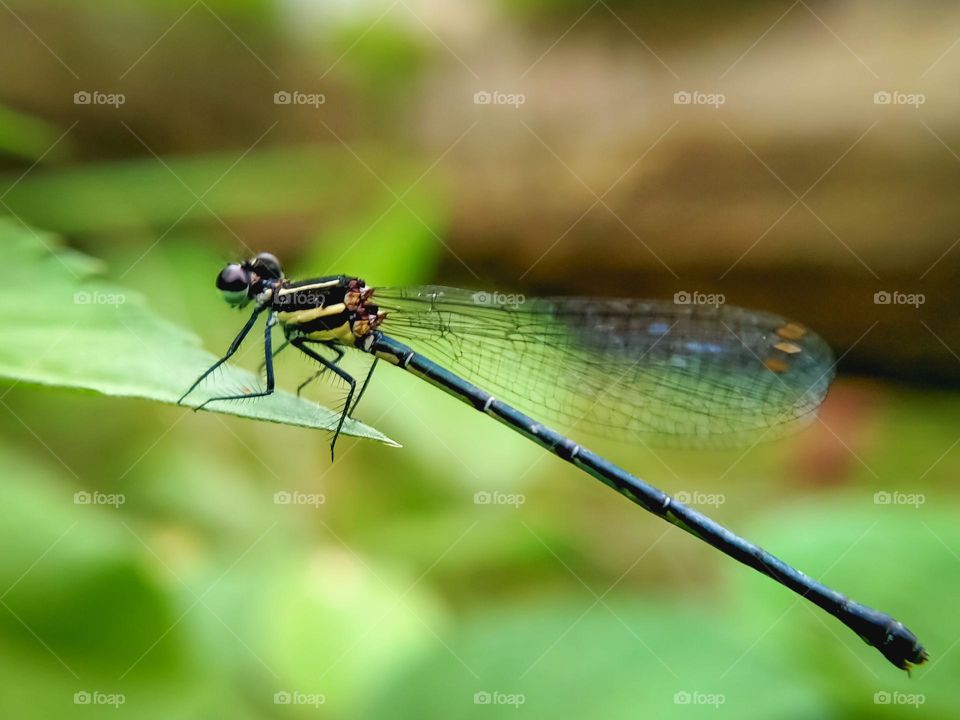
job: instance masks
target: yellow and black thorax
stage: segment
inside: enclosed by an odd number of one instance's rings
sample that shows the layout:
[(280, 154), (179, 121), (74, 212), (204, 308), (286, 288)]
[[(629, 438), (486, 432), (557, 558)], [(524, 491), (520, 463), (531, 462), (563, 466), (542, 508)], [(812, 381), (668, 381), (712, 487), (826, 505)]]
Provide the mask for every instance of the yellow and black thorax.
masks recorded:
[(283, 327), (288, 338), (301, 337), (320, 342), (335, 342), (352, 346), (381, 324), (384, 318), (378, 307), (370, 302), (374, 288), (368, 288), (361, 279), (340, 275), (293, 282), (282, 280), (274, 286), (270, 303), (278, 321)]

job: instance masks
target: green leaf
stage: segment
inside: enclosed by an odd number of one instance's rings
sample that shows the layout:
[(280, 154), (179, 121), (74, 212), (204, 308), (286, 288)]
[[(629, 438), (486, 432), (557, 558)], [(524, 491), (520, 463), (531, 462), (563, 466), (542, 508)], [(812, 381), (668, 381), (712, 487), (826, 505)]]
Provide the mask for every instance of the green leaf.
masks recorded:
[[(91, 390), (112, 396), (137, 397), (174, 403), (201, 373), (219, 358), (201, 349), (198, 337), (152, 313), (139, 294), (95, 277), (100, 263), (82, 254), (58, 247), (57, 240), (0, 218), (0, 244), (14, 271), (0, 287), (0, 305), (9, 310), (0, 331), (0, 377), (26, 382)], [(339, 413), (279, 390), (271, 396), (251, 402), (220, 402), (205, 407), (211, 411), (299, 426), (333, 430), (339, 421)], [(194, 407), (215, 393), (255, 391), (261, 384), (252, 373), (231, 366), (195, 391), (183, 404)], [(348, 419), (344, 424), (342, 433), (396, 444), (373, 428)], [(263, 320), (249, 335), (246, 342), (257, 343), (262, 336)]]

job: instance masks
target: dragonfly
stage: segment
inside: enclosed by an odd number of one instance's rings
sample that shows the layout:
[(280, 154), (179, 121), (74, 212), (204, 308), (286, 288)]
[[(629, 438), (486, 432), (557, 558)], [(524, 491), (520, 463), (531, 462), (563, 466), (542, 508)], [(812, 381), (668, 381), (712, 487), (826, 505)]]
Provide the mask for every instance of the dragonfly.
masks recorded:
[[(221, 359), (203, 373), (180, 398), (179, 404), (235, 353), (262, 315), (266, 316), (263, 339), (266, 386), (261, 391), (211, 397), (198, 405), (266, 396), (275, 391), (274, 355), (290, 345), (321, 365), (317, 375), (329, 372), (346, 382), (348, 392), (331, 445), (331, 454), (346, 418), (352, 416), (380, 359), (416, 376), (496, 420), (593, 477), (650, 512), (775, 581), (834, 616), (898, 668), (907, 670), (928, 660), (928, 654), (916, 636), (894, 617), (852, 600), (521, 410), (594, 435), (644, 443), (733, 446), (785, 434), (813, 420), (834, 376), (835, 361), (828, 345), (804, 325), (770, 314), (720, 304), (706, 305), (658, 300), (566, 298), (532, 298), (443, 287), (373, 288), (356, 276), (339, 275), (294, 281), (285, 277), (277, 257), (262, 252), (246, 262), (227, 264), (215, 281), (226, 303), (236, 308), (253, 307), (252, 313)], [(360, 384), (339, 364), (349, 348), (374, 356), (365, 380)], [(280, 324), (285, 342), (274, 351), (271, 331)]]

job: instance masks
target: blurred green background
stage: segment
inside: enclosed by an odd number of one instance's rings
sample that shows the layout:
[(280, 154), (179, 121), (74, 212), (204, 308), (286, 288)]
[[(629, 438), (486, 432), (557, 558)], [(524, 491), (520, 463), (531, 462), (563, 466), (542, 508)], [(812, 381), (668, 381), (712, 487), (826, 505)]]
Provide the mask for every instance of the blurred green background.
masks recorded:
[[(958, 526), (960, 331), (958, 300), (960, 10), (948, 3), (730, 1), (712, 4), (565, 0), (516, 2), (184, 0), (4, 0), (0, 13), (0, 213), (103, 260), (110, 279), (144, 294), (157, 313), (197, 333), (212, 352), (223, 350), (240, 325), (212, 287), (221, 263), (267, 249), (284, 259), (289, 275), (355, 273), (374, 285), (434, 282), (531, 294), (670, 297), (678, 292), (722, 293), (730, 303), (780, 312), (815, 327), (838, 352), (839, 375), (820, 422), (787, 440), (734, 451), (666, 452), (593, 441), (593, 447), (669, 491), (706, 501), (705, 511), (808, 573), (904, 621), (925, 643), (933, 659), (908, 679), (833, 620), (775, 584), (664, 524), (508, 431), (398, 371), (379, 370), (357, 416), (403, 444), (403, 450), (345, 437), (332, 466), (324, 433), (8, 381), (0, 387), (0, 711), (3, 717), (260, 718), (730, 717), (755, 718), (956, 717), (960, 663), (960, 530)], [(292, 389), (313, 369), (285, 356), (279, 382)], [(313, 392), (324, 405), (342, 401), (344, 388), (329, 384)], [(256, 340), (238, 362), (257, 367)]]

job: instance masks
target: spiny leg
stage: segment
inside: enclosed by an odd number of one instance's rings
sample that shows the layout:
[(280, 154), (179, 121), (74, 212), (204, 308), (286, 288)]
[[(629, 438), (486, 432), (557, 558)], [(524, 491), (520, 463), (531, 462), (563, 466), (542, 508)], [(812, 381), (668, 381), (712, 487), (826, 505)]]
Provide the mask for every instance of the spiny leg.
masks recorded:
[[(229, 359), (237, 350), (245, 337), (253, 327), (259, 315), (266, 307), (265, 305), (255, 308), (250, 318), (232, 342), (225, 355), (213, 365), (204, 372), (177, 401), (178, 405), (207, 377)], [(268, 322), (268, 331), (270, 326)]]
[[(339, 364), (345, 354), (343, 350), (336, 345), (330, 343), (322, 342), (321, 345), (330, 349), (336, 354), (336, 358), (330, 361), (328, 361), (334, 364)], [(298, 386), (297, 391), (297, 396), (299, 397), (303, 389), (309, 384), (321, 376), (326, 371), (326, 367), (323, 367)], [(310, 341), (304, 340), (305, 343)]]
[[(358, 393), (351, 406), (347, 411), (347, 416), (352, 418), (357, 406), (359, 403), (368, 386), (379, 358), (374, 358), (373, 362)], [(336, 353), (336, 357), (330, 361), (334, 364), (339, 364), (345, 354), (344, 350), (336, 344), (323, 341), (318, 343)], [(302, 389), (318, 378), (326, 371), (326, 367), (323, 367), (313, 375), (298, 386), (296, 395), (300, 396)], [(306, 339), (303, 342), (315, 342)]]
[(211, 402), (221, 400), (233, 400), (262, 397), (270, 395), (274, 392), (275, 384), (273, 360), (271, 330), (276, 321), (275, 316), (271, 316), (267, 321), (264, 332), (264, 344), (266, 376), (267, 385), (266, 390), (255, 393), (222, 396), (209, 398), (194, 409), (199, 410)]
[[(368, 386), (379, 358), (374, 358), (373, 362), (356, 397), (353, 402), (351, 407), (346, 409), (347, 417), (352, 418), (357, 407)], [(334, 364), (339, 364), (345, 354), (339, 346), (332, 343), (320, 342), (320, 344), (330, 349), (336, 353), (336, 358), (330, 361)], [(300, 396), (302, 389), (326, 372), (326, 367), (323, 367), (313, 375), (298, 386), (296, 395)], [(308, 339), (304, 342), (310, 342)]]
[(368, 386), (379, 359), (375, 357), (363, 383), (357, 397), (349, 411), (348, 415), (352, 418), (357, 406), (362, 398)]
[(350, 388), (345, 403), (343, 413), (342, 411), (331, 445), (331, 461), (334, 457), (334, 448), (347, 415), (347, 411), (350, 407), (356, 386), (356, 382), (354, 378), (334, 363), (328, 360), (307, 346), (302, 339), (295, 339), (290, 342), (305, 354), (320, 363), (326, 369), (331, 371), (348, 383)]
[[(357, 396), (351, 406), (347, 411), (347, 416), (352, 418), (357, 406), (366, 390), (378, 361), (375, 357)], [(338, 345), (334, 343), (325, 341), (312, 341), (308, 339), (303, 339), (303, 342), (315, 342), (331, 350), (336, 354), (336, 358), (331, 361), (334, 364), (339, 364), (345, 354), (344, 350)], [(326, 372), (326, 367), (324, 367), (298, 386), (297, 395), (299, 396), (303, 388)]]
[[(273, 358), (276, 358), (283, 350), (289, 346), (290, 341), (285, 339), (283, 343), (273, 352)], [(258, 376), (265, 371), (266, 363), (265, 361), (261, 363), (258, 369)]]

